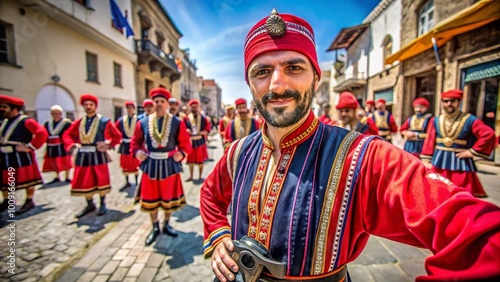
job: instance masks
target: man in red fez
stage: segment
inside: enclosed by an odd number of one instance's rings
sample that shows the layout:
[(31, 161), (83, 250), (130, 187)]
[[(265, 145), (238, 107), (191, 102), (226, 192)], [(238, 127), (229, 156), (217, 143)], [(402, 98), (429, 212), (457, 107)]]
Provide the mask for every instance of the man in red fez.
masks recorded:
[(405, 140), (404, 149), (406, 151), (419, 158), (423, 145), (426, 135), (427, 128), (432, 117), (432, 114), (426, 112), (429, 106), (429, 102), (424, 98), (416, 98), (413, 102), (413, 106), (415, 114), (407, 119), (402, 125), (400, 129), (401, 134), (403, 135)]
[(0, 167), (2, 175), (0, 188), (3, 195), (3, 201), (0, 205), (0, 213), (8, 209), (12, 212), (15, 207), (15, 201), (12, 200), (16, 190), (26, 190), (26, 199), (21, 209), (15, 212), (17, 214), (25, 213), (35, 207), (33, 200), (36, 185), (42, 184), (42, 178), (36, 161), (35, 150), (41, 147), (45, 142), (48, 135), (43, 126), (39, 124), (34, 120), (20, 113), (24, 105), (24, 100), (18, 98), (5, 95), (0, 95), (0, 114), (3, 119), (0, 126)]
[(160, 228), (158, 220), (158, 209), (164, 210), (165, 221), (163, 227), (163, 233), (174, 237), (178, 235), (177, 231), (168, 223), (172, 213), (186, 205), (180, 174), (182, 170), (182, 161), (191, 151), (191, 144), (185, 123), (168, 112), (170, 92), (163, 88), (152, 88), (149, 94), (155, 105), (155, 112), (142, 119), (137, 123), (130, 147), (130, 152), (140, 161), (143, 172), (141, 183), (141, 210), (149, 212), (153, 228), (145, 241), (145, 245), (151, 245), (160, 234)]
[(473, 195), (477, 197), (487, 197), (487, 196), (476, 173), (477, 169), (473, 157), (488, 158), (495, 147), (495, 135), (493, 130), (483, 122), (475, 116), (461, 111), (460, 108), (460, 103), (463, 93), (461, 90), (450, 90), (442, 93), (441, 98), (443, 113), (439, 116), (431, 119), (427, 131), (427, 136), (425, 140), (421, 154), (421, 159), (427, 163), (432, 165), (433, 170), (447, 178), (457, 185), (463, 187)]
[(223, 146), (224, 145), (225, 133), (231, 121), (234, 119), (235, 115), (235, 109), (233, 105), (226, 105), (225, 109), (226, 113), (224, 117), (219, 121), (219, 132), (222, 142)]
[(372, 119), (366, 117), (358, 118), (357, 111), (359, 107), (358, 101), (352, 93), (346, 91), (340, 94), (339, 101), (336, 107), (339, 113), (340, 121), (336, 125), (344, 128), (350, 130), (356, 131), (364, 134), (371, 135), (378, 135), (378, 130), (374, 123)]
[(390, 112), (386, 110), (386, 99), (378, 99), (376, 102), (376, 111), (373, 112), (372, 118), (376, 125), (378, 129), (378, 135), (390, 143), (392, 139), (392, 134), (397, 133), (398, 129), (393, 116)]
[(119, 118), (115, 123), (116, 128), (120, 130), (122, 138), (118, 151), (120, 155), (120, 165), (126, 182), (124, 186), (119, 190), (122, 191), (132, 186), (129, 181), (129, 175), (135, 175), (135, 182), (138, 186), (138, 169), (139, 163), (135, 156), (130, 153), (130, 143), (134, 133), (136, 125), (139, 119), (135, 113), (135, 103), (131, 101), (126, 101), (125, 104), (127, 114)]
[(101, 202), (97, 216), (104, 215), (107, 211), (105, 203), (105, 197), (111, 188), (108, 164), (111, 160), (107, 152), (120, 142), (122, 138), (121, 133), (110, 119), (97, 113), (98, 98), (90, 94), (82, 94), (80, 98), (80, 103), (83, 107), (85, 111), (85, 115), (81, 118), (74, 121), (69, 128), (63, 135), (63, 141), (66, 149), (70, 154), (77, 149), (74, 174), (71, 184), (71, 196), (84, 196), (88, 205), (75, 216), (79, 218), (97, 209), (92, 199), (94, 194), (100, 194)]
[(375, 110), (375, 102), (372, 100), (367, 100), (365, 103), (365, 109), (366, 115), (370, 118), (372, 118), (373, 114), (373, 113)]
[(66, 118), (63, 118), (63, 111), (62, 107), (58, 105), (55, 105), (50, 108), (50, 111), (52, 118), (44, 123), (44, 126), (48, 134), (48, 137), (46, 141), (47, 145), (47, 150), (44, 159), (42, 172), (56, 172), (56, 178), (47, 184), (52, 184), (60, 182), (59, 174), (65, 171), (65, 182), (70, 183), (71, 181), (68, 177), (70, 170), (73, 166), (71, 155), (67, 153), (62, 140), (62, 137), (65, 131), (69, 129), (72, 121)]
[(138, 115), (138, 120), (140, 120), (145, 117), (153, 113), (154, 111), (154, 101), (148, 98), (144, 100), (143, 103), (144, 112)]
[(251, 115), (247, 105), (247, 100), (240, 98), (235, 101), (236, 109), (238, 115), (230, 123), (227, 128), (225, 132), (225, 138), (224, 147), (226, 147), (235, 140), (240, 139), (251, 134), (261, 128), (260, 127), (258, 121), (254, 119)]
[(191, 112), (188, 116), (189, 120), (189, 124), (188, 131), (191, 134), (192, 150), (187, 159), (187, 163), (189, 166), (190, 177), (185, 181), (193, 181), (194, 165), (198, 165), (199, 175), (199, 180), (202, 180), (203, 164), (208, 158), (208, 153), (206, 144), (207, 136), (211, 129), (211, 125), (207, 117), (201, 113), (198, 99), (191, 99), (188, 104), (190, 106)]
[(179, 101), (175, 98), (170, 98), (169, 101), (169, 111), (172, 115), (177, 117), (182, 121), (186, 123), (186, 128), (190, 127), (189, 126), (189, 119), (187, 115), (184, 112), (180, 111), (180, 105)]
[[(348, 279), (346, 265), (360, 255), (371, 234), (411, 245), (430, 249), (433, 253), (425, 262), (427, 276), (418, 278), (422, 280), (478, 280), (500, 276), (498, 249), (500, 245), (500, 207), (476, 198), (438, 174), (428, 170), (420, 160), (375, 136), (371, 136), (320, 123), (311, 110), (312, 100), (320, 78), (313, 31), (306, 21), (293, 15), (278, 14), (274, 9), (271, 15), (258, 22), (247, 35), (244, 50), (246, 79), (258, 109), (266, 121), (261, 131), (233, 142), (204, 183), (200, 192), (200, 211), (204, 224), (204, 255), (211, 258), (212, 270), (220, 281), (235, 280), (235, 271), (243, 271), (227, 252), (236, 251), (233, 240), (240, 240), (245, 236), (257, 241), (270, 252), (269, 258), (283, 264), (283, 273), (273, 277), (267, 272), (260, 273), (261, 280), (298, 281), (344, 281)], [(232, 209), (231, 224), (226, 216), (230, 205)], [(256, 261), (254, 269), (263, 266)]]

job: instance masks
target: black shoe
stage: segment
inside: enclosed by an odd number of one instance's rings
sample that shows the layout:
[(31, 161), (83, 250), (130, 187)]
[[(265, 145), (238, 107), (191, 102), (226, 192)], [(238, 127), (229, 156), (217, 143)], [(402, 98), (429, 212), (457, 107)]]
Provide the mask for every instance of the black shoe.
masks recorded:
[(101, 216), (107, 213), (107, 209), (104, 203), (101, 203), (99, 210), (97, 214), (99, 216)]
[(193, 181), (193, 179), (191, 178), (189, 178), (185, 180), (186, 182)]
[(1, 213), (7, 210), (8, 208), (8, 202), (9, 201), (5, 200), (0, 204), (0, 213)]
[(85, 215), (91, 212), (96, 210), (96, 208), (95, 204), (91, 203), (93, 204), (88, 204), (82, 211), (75, 216), (77, 218), (83, 217)]
[(35, 205), (31, 199), (28, 199), (23, 205), (19, 211), (16, 213), (19, 215), (27, 212), (35, 207)]
[(68, 178), (64, 181), (67, 183), (71, 183), (71, 179)]
[(54, 180), (48, 183), (45, 183), (49, 185), (54, 184), (60, 182), (60, 179), (56, 177)]
[(146, 239), (145, 241), (145, 245), (148, 246), (152, 244), (160, 234), (160, 232), (159, 227), (153, 227), (153, 229)]
[(165, 224), (163, 228), (163, 233), (168, 235), (172, 237), (176, 237), (178, 236), (178, 232), (170, 226), (169, 226), (168, 222), (165, 222)]
[(131, 184), (130, 183), (126, 183), (126, 184), (118, 190), (121, 192), (130, 187), (131, 187)]

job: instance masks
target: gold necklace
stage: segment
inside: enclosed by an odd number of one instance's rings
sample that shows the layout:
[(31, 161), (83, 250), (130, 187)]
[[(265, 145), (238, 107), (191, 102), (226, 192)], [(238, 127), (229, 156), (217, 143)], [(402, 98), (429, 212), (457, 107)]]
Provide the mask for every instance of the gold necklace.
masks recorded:
[(153, 148), (158, 148), (160, 144), (162, 147), (166, 147), (169, 138), (171, 126), (172, 119), (172, 115), (168, 112), (165, 116), (160, 127), (158, 127), (158, 124), (156, 112), (148, 116), (148, 127), (149, 135), (151, 139)]
[(15, 129), (21, 121), (25, 119), (28, 116), (24, 115), (19, 115), (12, 123), (8, 128), (4, 136), (3, 132), (8, 122), (8, 119), (4, 119), (0, 127), (0, 143), (5, 144), (8, 142)]
[(137, 120), (137, 116), (135, 115), (134, 114), (130, 119), (128, 115), (124, 115), (126, 116), (123, 116), (123, 126), (125, 134), (127, 138), (132, 138), (133, 135), (135, 130)]
[(86, 132), (85, 126), (87, 122), (87, 116), (84, 116), (81, 121), (79, 127), (79, 131), (80, 143), (83, 144), (92, 144), (97, 134), (98, 127), (102, 116), (98, 113), (95, 118), (93, 120), (91, 124), (88, 132)]

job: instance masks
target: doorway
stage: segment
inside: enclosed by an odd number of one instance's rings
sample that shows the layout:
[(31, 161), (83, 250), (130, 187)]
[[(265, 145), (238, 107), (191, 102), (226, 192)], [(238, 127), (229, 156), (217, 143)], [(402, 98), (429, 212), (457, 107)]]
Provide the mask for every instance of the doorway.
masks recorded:
[(38, 93), (35, 104), (36, 110), (36, 119), (39, 123), (43, 123), (51, 118), (50, 112), (50, 108), (54, 105), (60, 105), (63, 109), (63, 117), (70, 118), (68, 119), (74, 120), (75, 116), (75, 104), (71, 94), (67, 92), (64, 88), (53, 84), (49, 84), (42, 87)]

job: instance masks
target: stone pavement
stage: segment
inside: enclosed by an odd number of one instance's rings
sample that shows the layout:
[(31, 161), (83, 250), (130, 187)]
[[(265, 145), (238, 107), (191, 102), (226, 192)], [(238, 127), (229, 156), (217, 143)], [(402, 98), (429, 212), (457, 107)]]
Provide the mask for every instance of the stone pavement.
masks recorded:
[[(204, 260), (202, 255), (203, 227), (199, 213), (199, 191), (201, 182), (189, 182), (184, 185), (188, 206), (173, 215), (171, 223), (180, 233), (177, 239), (163, 235), (152, 246), (144, 247), (144, 241), (151, 228), (148, 215), (132, 205), (132, 190), (120, 193), (117, 188), (124, 184), (117, 165), (114, 161), (111, 165), (113, 190), (107, 198), (108, 206), (112, 212), (101, 218), (91, 215), (79, 220), (74, 220), (74, 214), (84, 207), (84, 201), (78, 197), (69, 197), (69, 186), (39, 190), (35, 197), (38, 209), (18, 218), (17, 231), (18, 244), (17, 259), (17, 275), (7, 276), (4, 260), (6, 255), (4, 248), (0, 254), (0, 280), (23, 281), (68, 281), (212, 281), (213, 277), (208, 260)], [(424, 274), (423, 262), (430, 253), (424, 250), (400, 244), (377, 237), (372, 237), (360, 257), (349, 265), (349, 272), (354, 281), (413, 281), (416, 276)], [(500, 167), (478, 165), (481, 171), (480, 177), (490, 197), (489, 201), (500, 204), (500, 190), (494, 181), (498, 182)], [(209, 156), (216, 161), (222, 154), (220, 140), (215, 135), (209, 145)], [(0, 221), (0, 238), (8, 238), (4, 221)], [(216, 162), (212, 161), (205, 165), (204, 176), (209, 174)], [(63, 205), (56, 205), (56, 200), (63, 202)], [(188, 178), (185, 171), (182, 179)], [(43, 176), (50, 180), (49, 176)]]

